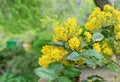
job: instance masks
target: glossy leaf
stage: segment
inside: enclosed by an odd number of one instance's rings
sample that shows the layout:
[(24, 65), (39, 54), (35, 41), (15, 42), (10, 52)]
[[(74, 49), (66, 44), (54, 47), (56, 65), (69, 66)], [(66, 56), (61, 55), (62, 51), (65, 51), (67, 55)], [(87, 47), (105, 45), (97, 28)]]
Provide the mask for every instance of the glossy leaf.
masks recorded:
[(93, 42), (100, 41), (104, 38), (103, 34), (99, 33), (95, 33), (94, 35), (93, 33), (92, 40)]
[(39, 67), (40, 68), (36, 68), (34, 71), (37, 76), (41, 78), (44, 78), (48, 80), (53, 80), (58, 77), (57, 76), (57, 75), (55, 71), (53, 70), (55, 69), (51, 69)]
[(85, 50), (80, 54), (83, 54), (81, 55), (85, 57), (81, 58), (85, 61), (88, 66), (93, 67), (98, 65), (102, 66), (101, 65), (103, 61), (103, 56), (97, 52), (97, 51), (93, 49), (88, 49), (90, 50)]
[(76, 52), (73, 52), (67, 56), (67, 59), (71, 60), (76, 61), (80, 60), (80, 54)]
[(80, 75), (81, 74), (80, 70), (74, 67), (70, 66), (65, 66), (64, 71), (64, 75), (70, 77), (75, 77)]
[(55, 73), (58, 74), (59, 74), (60, 70), (61, 72), (63, 68), (62, 64), (58, 63), (53, 63), (51, 64), (50, 64), (48, 68), (50, 69), (54, 69)]

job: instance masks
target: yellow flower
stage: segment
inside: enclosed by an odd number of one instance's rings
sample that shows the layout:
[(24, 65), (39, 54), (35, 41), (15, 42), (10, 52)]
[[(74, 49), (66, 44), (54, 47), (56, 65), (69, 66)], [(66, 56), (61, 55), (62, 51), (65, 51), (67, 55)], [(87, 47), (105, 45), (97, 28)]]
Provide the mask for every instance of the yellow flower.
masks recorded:
[(92, 31), (100, 29), (102, 27), (100, 18), (99, 21), (97, 17), (94, 17), (90, 19), (89, 22), (85, 23), (84, 25), (86, 29)]
[(61, 60), (60, 62), (65, 65), (70, 65), (70, 62), (67, 60)]
[(101, 47), (99, 43), (94, 43), (93, 45), (95, 49), (97, 52), (101, 52)]
[(114, 7), (113, 7), (108, 4), (107, 3), (104, 7), (104, 11), (111, 11), (111, 12), (115, 10)]
[(107, 55), (113, 55), (113, 54), (112, 50), (108, 47), (103, 49), (103, 53)]
[[(100, 11), (100, 8), (95, 8), (95, 9), (91, 15), (89, 17), (88, 23), (87, 21), (84, 25), (87, 30), (92, 31), (101, 29), (101, 28), (110, 26), (112, 24), (113, 25), (120, 24), (120, 11), (115, 10), (114, 7), (113, 7), (109, 5), (105, 5), (103, 11)], [(116, 30), (115, 31), (116, 33)]]
[(104, 48), (108, 47), (108, 45), (105, 41), (102, 46), (102, 48)]
[(118, 32), (117, 32), (115, 36), (116, 40), (120, 39), (120, 31)]
[(84, 60), (80, 59), (77, 63), (79, 66), (85, 63)]
[(65, 26), (68, 27), (76, 27), (77, 26), (77, 22), (75, 18), (67, 18), (69, 19), (65, 22)]
[(46, 45), (46, 46), (43, 47), (41, 51), (43, 54), (41, 58), (39, 58), (39, 62), (38, 60), (39, 65), (43, 67), (47, 67), (50, 63), (54, 62), (61, 61), (64, 56), (67, 55), (68, 52), (62, 47), (59, 47)]
[(76, 33), (75, 35), (78, 36), (82, 33), (82, 29), (80, 28)]
[(67, 42), (70, 38), (74, 37), (78, 37), (82, 32), (82, 29), (78, 26), (76, 21), (75, 18), (68, 18), (68, 19), (65, 23), (65, 24), (61, 26), (57, 26), (54, 28), (55, 34), (53, 37), (53, 41), (56, 43), (60, 42), (58, 41)]
[(89, 17), (89, 19), (90, 19), (96, 16), (97, 15), (99, 15), (97, 14), (101, 12), (101, 11), (99, 7), (98, 7), (96, 8), (95, 8), (93, 12)]
[(68, 38), (67, 34), (67, 30), (63, 27), (62, 26), (58, 26), (54, 28), (55, 34), (53, 37), (53, 41), (57, 43), (59, 41), (61, 41), (66, 42)]
[(84, 34), (86, 38), (87, 42), (90, 42), (92, 37), (90, 33), (86, 31), (85, 33), (84, 31)]
[(52, 60), (48, 55), (44, 55), (40, 58), (39, 59), (38, 64), (43, 67), (47, 67), (50, 63), (55, 62), (55, 60)]
[(101, 47), (101, 52), (104, 56), (105, 57), (113, 55), (113, 52), (111, 48), (110, 48), (108, 43), (106, 42), (104, 42)]
[(115, 33), (119, 31), (120, 31), (120, 24), (116, 24), (118, 25), (115, 25), (114, 31)]
[(64, 26), (66, 27), (66, 31), (67, 29), (69, 33), (74, 33), (76, 29), (77, 25), (77, 22), (75, 18), (67, 18), (69, 19), (65, 22)]
[(72, 38), (68, 41), (70, 49), (74, 50), (78, 48), (80, 46), (80, 42), (78, 38), (74, 37), (75, 38)]

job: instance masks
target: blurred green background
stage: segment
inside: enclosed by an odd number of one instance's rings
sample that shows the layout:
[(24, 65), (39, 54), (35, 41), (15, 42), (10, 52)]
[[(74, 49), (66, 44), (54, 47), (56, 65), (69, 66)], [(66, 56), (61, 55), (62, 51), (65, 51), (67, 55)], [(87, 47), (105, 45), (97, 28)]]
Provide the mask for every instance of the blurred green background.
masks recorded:
[(80, 25), (84, 23), (87, 19), (88, 15), (92, 12), (95, 7), (93, 0), (0, 0), (0, 82), (36, 82), (39, 78), (33, 73), (34, 68), (38, 67), (38, 59), (41, 55), (40, 50), (41, 49), (43, 45), (47, 44), (51, 41), (53, 33), (53, 28), (54, 26), (59, 24), (63, 21), (64, 21), (69, 17), (75, 17)]

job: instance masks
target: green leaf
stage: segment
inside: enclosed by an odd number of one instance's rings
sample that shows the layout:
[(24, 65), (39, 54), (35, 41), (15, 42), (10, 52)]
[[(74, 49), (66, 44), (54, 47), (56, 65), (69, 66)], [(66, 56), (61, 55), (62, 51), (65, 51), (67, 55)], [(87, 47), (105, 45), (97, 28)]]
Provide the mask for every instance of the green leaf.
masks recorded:
[(38, 68), (37, 68), (34, 70), (35, 74), (41, 78), (44, 78), (48, 80), (53, 80), (58, 77), (58, 76), (54, 70), (55, 69), (44, 68), (40, 67)]
[(94, 35), (93, 33), (92, 40), (93, 42), (100, 41), (104, 38), (103, 34), (99, 33), (95, 33)]
[(80, 54), (77, 53), (77, 52), (73, 52), (67, 56), (67, 59), (71, 60), (76, 61), (80, 60)]
[(71, 66), (65, 66), (64, 71), (65, 72), (63, 72), (65, 76), (70, 77), (75, 77), (80, 75), (81, 74), (80, 70)]
[(63, 67), (62, 64), (58, 63), (55, 62), (55, 63), (50, 64), (48, 68), (50, 69), (54, 69), (55, 73), (58, 74), (62, 71)]
[(72, 82), (68, 77), (64, 76), (60, 77), (58, 82)]
[(88, 49), (90, 50), (85, 50), (81, 53), (83, 56), (92, 57), (93, 57), (93, 56), (99, 60), (102, 60), (103, 58), (104, 57), (100, 54), (94, 49)]
[(96, 67), (96, 64), (97, 66), (99, 62), (97, 60), (97, 58), (96, 60), (93, 56), (92, 58), (83, 58), (83, 59), (89, 67)]
[(88, 49), (90, 50), (84, 50), (81, 54), (85, 57), (82, 58), (86, 63), (88, 66), (93, 67), (97, 65), (100, 65), (101, 67), (103, 60), (103, 56), (97, 52), (97, 51), (93, 49)]

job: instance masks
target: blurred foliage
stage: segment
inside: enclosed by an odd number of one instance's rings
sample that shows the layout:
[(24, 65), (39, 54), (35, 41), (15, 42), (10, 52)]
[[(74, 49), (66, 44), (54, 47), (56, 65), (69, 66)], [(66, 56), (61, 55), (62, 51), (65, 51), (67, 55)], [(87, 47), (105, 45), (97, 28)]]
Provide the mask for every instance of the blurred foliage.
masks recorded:
[(0, 66), (5, 69), (12, 72), (16, 74), (27, 73), (28, 72), (29, 73), (33, 68), (34, 66), (35, 68), (36, 63), (35, 65), (33, 60), (36, 59), (34, 57), (36, 56), (32, 56), (35, 54), (30, 53), (26, 53), (24, 49), (22, 47), (18, 46), (16, 47), (10, 48), (6, 48), (2, 51), (0, 53), (1, 53), (0, 58), (1, 58), (1, 62), (2, 64)]
[[(93, 0), (47, 0), (43, 3), (45, 4), (41, 6), (41, 9), (43, 9), (43, 12), (42, 13), (47, 16), (52, 17), (55, 15), (56, 15), (60, 18), (58, 19), (65, 20), (69, 17), (74, 17), (78, 20), (80, 20), (77, 22), (81, 23), (85, 21), (87, 17), (94, 8), (95, 6)], [(49, 4), (53, 4), (50, 6), (49, 8)]]
[(41, 23), (39, 22), (41, 17), (40, 4), (41, 6), (41, 0), (28, 0), (30, 1), (26, 0), (0, 0), (0, 20), (3, 20), (1, 21), (0, 22), (0, 29), (4, 30), (5, 32), (16, 33), (17, 33), (17, 34), (22, 32), (25, 31), (26, 31), (32, 28), (33, 29), (34, 27), (34, 31), (36, 29), (43, 29), (41, 28), (40, 27)]
[[(37, 78), (36, 80), (32, 74), (26, 75), (26, 74), (19, 76), (21, 75), (17, 76), (15, 74), (8, 72), (6, 72), (2, 75), (0, 75), (0, 82), (37, 82)], [(27, 78), (27, 79), (26, 80), (26, 78)]]
[[(0, 0), (0, 20), (3, 20), (1, 21), (0, 22), (0, 30), (2, 30), (7, 33), (11, 34), (12, 33), (16, 34), (21, 33), (27, 32), (29, 30), (33, 29), (37, 31), (39, 31), (45, 29), (47, 27), (51, 27), (53, 26), (48, 26), (51, 21), (53, 22), (53, 20), (50, 20), (56, 18), (55, 16), (57, 16), (57, 19), (65, 19), (65, 20), (69, 17), (74, 17), (78, 19), (80, 19), (82, 20), (78, 22), (80, 23), (83, 22), (87, 19), (86, 18), (93, 9), (94, 8), (94, 4), (93, 1), (87, 0), (54, 0), (45, 0), (47, 1), (41, 0), (8, 0)], [(48, 22), (45, 23), (44, 19), (50, 19), (48, 24)], [(53, 4), (51, 5), (49, 7), (49, 4)], [(87, 9), (87, 13), (86, 11)], [(44, 24), (43, 22), (44, 20)]]
[[(47, 32), (43, 32), (45, 33), (39, 33), (41, 34), (37, 35), (36, 36), (30, 44), (31, 45), (33, 46), (28, 50), (26, 51), (24, 47), (23, 46), (23, 42), (22, 42), (18, 44), (16, 45), (18, 46), (13, 47), (9, 47), (5, 48), (1, 51), (0, 52), (0, 70), (4, 72), (3, 73), (6, 71), (12, 72), (13, 74), (18, 75), (26, 75), (24, 74), (28, 75), (33, 74), (34, 76), (33, 72), (34, 68), (39, 66), (38, 65), (36, 62), (38, 61), (38, 57), (41, 55), (40, 52), (41, 47), (46, 44), (49, 43), (49, 42), (51, 39), (52, 38), (50, 34), (48, 36)], [(27, 82), (29, 81), (24, 81)]]
[(120, 3), (119, 5), (120, 1), (120, 0), (112, 0), (114, 1), (114, 5), (117, 10), (120, 10)]

